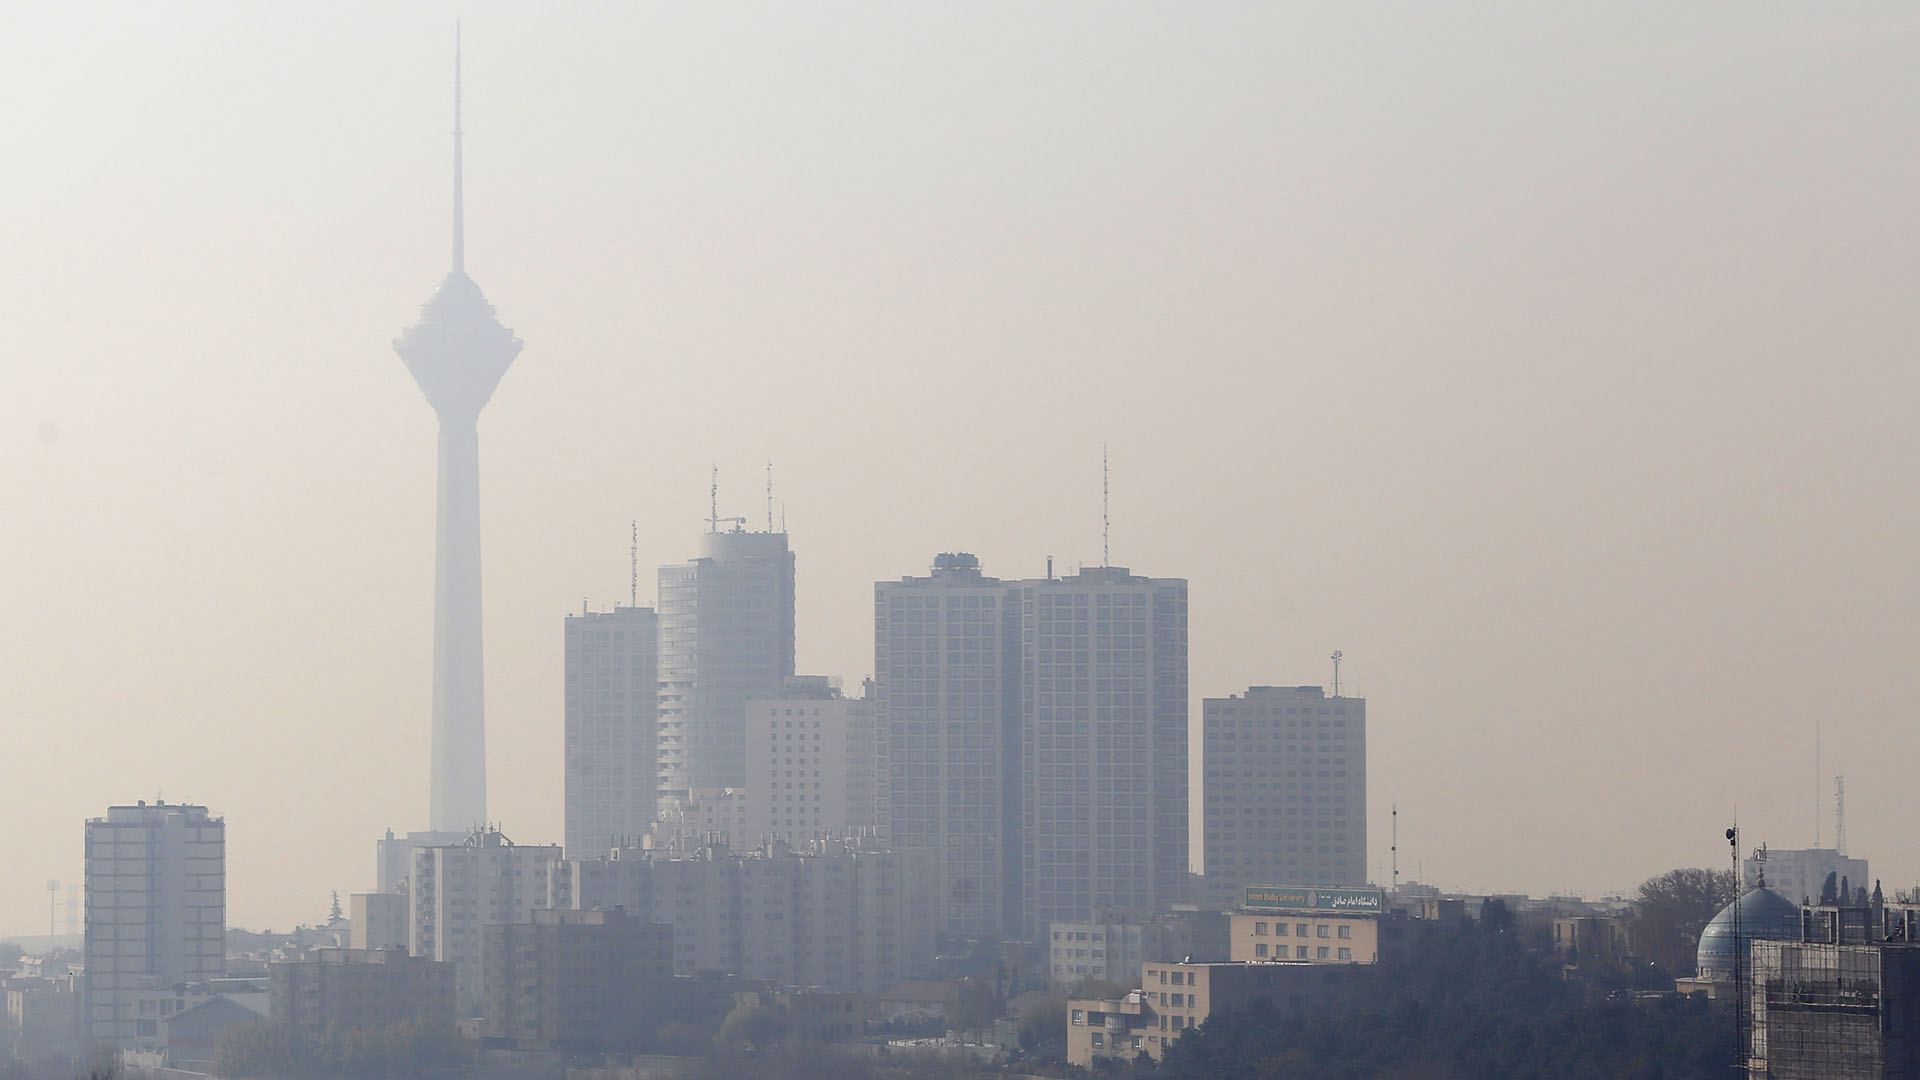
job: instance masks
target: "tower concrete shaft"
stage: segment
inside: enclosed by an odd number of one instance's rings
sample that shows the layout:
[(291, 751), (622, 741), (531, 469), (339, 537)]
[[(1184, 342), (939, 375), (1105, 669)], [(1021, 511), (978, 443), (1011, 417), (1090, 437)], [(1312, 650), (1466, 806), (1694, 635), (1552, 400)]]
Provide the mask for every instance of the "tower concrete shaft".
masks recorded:
[(465, 273), (462, 211), (460, 101), (457, 48), (455, 99), (453, 268), (422, 309), (421, 319), (396, 339), (394, 346), (439, 417), (430, 828), (439, 832), (464, 830), (486, 822), (484, 693), (477, 426), (479, 413), (523, 344), (501, 324), (476, 283)]

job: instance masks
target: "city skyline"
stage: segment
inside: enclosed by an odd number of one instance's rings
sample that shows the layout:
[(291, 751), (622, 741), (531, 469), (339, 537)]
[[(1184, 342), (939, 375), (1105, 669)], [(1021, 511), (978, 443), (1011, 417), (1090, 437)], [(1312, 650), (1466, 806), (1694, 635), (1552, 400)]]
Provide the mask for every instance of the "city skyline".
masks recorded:
[[(1335, 648), (1350, 692), (1368, 698), (1369, 870), (1382, 877), (1388, 805), (1400, 805), (1401, 873), (1464, 888), (1604, 893), (1676, 865), (1718, 865), (1717, 830), (1735, 810), (1752, 841), (1804, 847), (1846, 772), (1850, 846), (1893, 886), (1920, 876), (1894, 838), (1920, 581), (1904, 548), (1920, 517), (1903, 310), (1920, 248), (1898, 197), (1920, 173), (1903, 99), (1913, 19), (1768, 11), (1735, 26), (1704, 4), (1640, 13), (1561, 12), (1520, 28), (1483, 9), (1430, 13), (1409, 6), (1378, 14), (1039, 12), (600, 13), (556, 19), (494, 6), (466, 15), (468, 115), (488, 118), (472, 146), (473, 267), (542, 356), (487, 413), (492, 818), (530, 844), (562, 838), (562, 678), (556, 616), (628, 597), (630, 520), (646, 567), (682, 557), (707, 515), (707, 469), (720, 465), (723, 510), (760, 521), (767, 458), (798, 550), (796, 669), (858, 681), (871, 665), (871, 582), (923, 571), (928, 552), (968, 550), (1007, 579), (1098, 562), (1101, 443), (1113, 446), (1113, 561), (1192, 582), (1191, 704), (1252, 686), (1328, 683)], [(398, 12), (371, 34), (349, 12), (233, 10), (229, 31), (45, 12), (6, 16), (8, 75), (48, 105), (7, 121), (27, 160), (4, 188), (24, 213), (11, 222), (6, 550), (17, 567), (0, 627), (23, 825), (0, 844), (0, 930), (44, 927), (47, 880), (80, 881), (80, 822), (107, 806), (164, 796), (226, 817), (231, 924), (317, 922), (330, 892), (371, 888), (370, 838), (427, 824), (433, 440), (386, 343), (445, 264), (445, 12)], [(1815, 719), (1826, 725), (1823, 776), (1812, 765)]]

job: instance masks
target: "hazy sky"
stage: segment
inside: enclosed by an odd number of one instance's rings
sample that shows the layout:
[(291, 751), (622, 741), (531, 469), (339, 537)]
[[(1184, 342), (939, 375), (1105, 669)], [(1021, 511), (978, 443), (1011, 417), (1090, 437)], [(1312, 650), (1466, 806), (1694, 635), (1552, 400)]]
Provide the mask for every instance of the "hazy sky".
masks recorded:
[(1466, 890), (1619, 891), (1673, 865), (1725, 865), (1720, 831), (1736, 808), (1752, 842), (1799, 847), (1814, 839), (1814, 724), (1824, 724), (1823, 837), (1832, 840), (1832, 773), (1847, 773), (1849, 843), (1892, 888), (1920, 879), (1902, 797), (1918, 767), (1920, 456), (1912, 295), (1920, 278), (1920, 16), (1872, 6), (1676, 4), (467, 4), (8, 5), (0, 11), (0, 297), (0, 759), (10, 791), (0, 841), (0, 931), (43, 932), (48, 878), (80, 881), (83, 819), (137, 798), (204, 802), (227, 817), (230, 923), (280, 927), (324, 918), (329, 893), (371, 889), (376, 835), (426, 826), (435, 418), (390, 345), (447, 269), (452, 18), (465, 17), (469, 269), (527, 346), (481, 419), (491, 812), (520, 843), (561, 837), (561, 616), (627, 597), (629, 521), (637, 517), (644, 603), (657, 565), (693, 555), (716, 462), (723, 510), (762, 523), (769, 457), (799, 561), (799, 667), (856, 680), (872, 671), (871, 586), (963, 549), (1006, 578), (1100, 559), (1100, 444), (1111, 444), (1114, 562), (1191, 581), (1192, 687), (1197, 700), (1261, 684), (1323, 683), (1339, 647), (1349, 688), (1369, 697), (1372, 863), (1385, 875), (1389, 803), (1401, 806), (1402, 875)]

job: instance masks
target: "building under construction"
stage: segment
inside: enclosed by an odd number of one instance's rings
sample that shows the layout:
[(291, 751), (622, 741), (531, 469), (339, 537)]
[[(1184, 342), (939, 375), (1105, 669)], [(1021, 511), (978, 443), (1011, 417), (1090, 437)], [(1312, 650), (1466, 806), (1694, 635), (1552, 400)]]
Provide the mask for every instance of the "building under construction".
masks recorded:
[(1920, 906), (1879, 903), (1877, 886), (1874, 900), (1865, 905), (1836, 905), (1804, 908), (1800, 941), (1754, 941), (1748, 1000), (1751, 1046), (1748, 1075), (1769, 1080), (1885, 1080), (1920, 1077)]

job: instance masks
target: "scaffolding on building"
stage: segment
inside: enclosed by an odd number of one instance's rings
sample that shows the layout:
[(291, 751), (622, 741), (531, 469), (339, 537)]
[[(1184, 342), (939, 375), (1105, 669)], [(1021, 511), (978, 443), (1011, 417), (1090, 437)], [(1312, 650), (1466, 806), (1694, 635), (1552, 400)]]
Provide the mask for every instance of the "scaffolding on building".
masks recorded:
[(1751, 968), (1749, 1075), (1770, 1080), (1840, 1080), (1916, 1075), (1914, 996), (1920, 988), (1920, 948), (1907, 944), (1871, 943), (1851, 944), (1804, 942), (1755, 942)]

